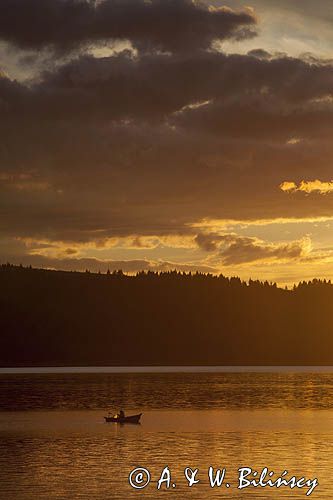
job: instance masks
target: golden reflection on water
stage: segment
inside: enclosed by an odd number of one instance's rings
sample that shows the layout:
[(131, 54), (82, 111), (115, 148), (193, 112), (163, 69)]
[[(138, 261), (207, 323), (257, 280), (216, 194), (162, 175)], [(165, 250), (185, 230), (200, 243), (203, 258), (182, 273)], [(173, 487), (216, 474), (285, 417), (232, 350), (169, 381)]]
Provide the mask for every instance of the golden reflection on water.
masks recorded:
[[(20, 500), (53, 499), (117, 499), (138, 498), (147, 499), (170, 498), (177, 500), (188, 498), (198, 499), (223, 498), (232, 500), (245, 498), (262, 499), (291, 498), (306, 498), (306, 490), (250, 488), (241, 491), (237, 490), (237, 471), (239, 467), (249, 466), (259, 471), (266, 466), (280, 475), (286, 468), (292, 474), (309, 478), (318, 477), (320, 485), (312, 494), (317, 500), (333, 498), (333, 490), (330, 477), (333, 460), (333, 414), (332, 410), (270, 409), (254, 410), (166, 410), (146, 411), (140, 426), (104, 424), (102, 410), (0, 412), (0, 486), (1, 498)], [(152, 483), (142, 491), (133, 490), (128, 483), (128, 473), (137, 466), (148, 467), (152, 476)], [(227, 476), (232, 488), (209, 488), (207, 471), (210, 464), (216, 468), (227, 467)], [(167, 464), (170, 468), (176, 488), (157, 491), (156, 483), (162, 470)], [(189, 488), (182, 472), (186, 466), (199, 469), (200, 484)]]
[[(329, 373), (269, 373), (105, 374), (0, 375), (0, 498), (5, 500), (74, 499), (97, 500), (137, 498), (147, 499), (170, 498), (175, 500), (212, 498), (245, 499), (307, 498), (305, 488), (300, 490), (257, 488), (237, 490), (237, 469), (248, 465), (259, 472), (266, 466), (279, 475), (286, 469), (292, 474), (309, 478), (318, 477), (320, 485), (313, 493), (313, 498), (329, 500), (333, 498), (330, 476), (333, 458), (333, 375)], [(144, 412), (141, 426), (119, 426), (115, 424), (104, 424), (103, 415), (113, 400), (130, 413)], [(128, 485), (128, 476), (131, 470), (139, 465), (150, 469), (153, 481), (145, 490), (135, 491)], [(209, 488), (206, 471), (210, 465), (219, 468), (226, 467), (231, 488)], [(156, 483), (162, 470), (167, 464), (170, 468), (176, 489), (157, 491)], [(187, 487), (183, 471), (186, 466), (200, 469), (201, 483), (191, 488)]]

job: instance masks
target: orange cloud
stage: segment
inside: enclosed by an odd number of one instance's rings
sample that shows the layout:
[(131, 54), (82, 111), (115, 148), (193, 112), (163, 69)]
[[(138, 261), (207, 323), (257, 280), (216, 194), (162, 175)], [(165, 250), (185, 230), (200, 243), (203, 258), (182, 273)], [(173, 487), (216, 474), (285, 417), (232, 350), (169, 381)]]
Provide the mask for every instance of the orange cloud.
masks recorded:
[(285, 181), (279, 185), (281, 190), (285, 192), (292, 193), (299, 191), (300, 192), (304, 192), (308, 194), (312, 193), (325, 194), (333, 192), (333, 181), (324, 182), (317, 179), (312, 181), (306, 181), (302, 180), (297, 187), (297, 185), (294, 181)]
[(317, 216), (313, 217), (307, 216), (309, 217), (280, 217), (256, 219), (220, 219), (204, 218), (199, 220), (199, 221), (187, 224), (188, 227), (205, 232), (207, 231), (220, 233), (222, 231), (239, 226), (243, 228), (253, 226), (263, 226), (287, 224), (297, 224), (320, 223), (333, 221), (333, 216)]
[(293, 192), (297, 190), (297, 186), (295, 182), (291, 181), (285, 181), (279, 185), (280, 189), (285, 192)]

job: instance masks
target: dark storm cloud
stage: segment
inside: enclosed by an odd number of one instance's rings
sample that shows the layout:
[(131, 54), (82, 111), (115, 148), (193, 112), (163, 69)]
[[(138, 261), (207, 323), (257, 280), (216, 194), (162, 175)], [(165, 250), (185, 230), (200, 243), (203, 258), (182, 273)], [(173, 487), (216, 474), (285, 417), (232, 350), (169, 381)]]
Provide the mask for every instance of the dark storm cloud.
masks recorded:
[[(129, 10), (139, 32), (130, 40), (174, 51), (172, 54), (142, 53), (135, 57), (129, 52), (99, 59), (87, 55), (76, 58), (43, 74), (39, 80), (28, 84), (12, 81), (4, 75), (0, 79), (0, 231), (8, 235), (72, 242), (100, 241), (113, 236), (139, 235), (195, 234), (189, 224), (205, 217), (246, 219), (289, 216), (292, 202), (294, 216), (332, 214), (331, 201), (325, 196), (310, 206), (306, 197), (287, 197), (278, 187), (287, 179), (299, 182), (308, 177), (326, 180), (331, 174), (333, 147), (331, 143), (333, 68), (321, 61), (272, 56), (259, 49), (246, 55), (228, 55), (208, 50), (177, 50), (181, 47), (204, 48), (218, 34), (206, 20), (219, 19), (219, 37), (227, 37), (244, 24), (238, 14), (223, 10), (213, 11), (192, 2), (156, 2), (127, 2), (98, 4), (97, 10), (108, 9)], [(87, 40), (73, 24), (74, 16), (86, 35), (85, 14), (93, 5), (44, 0), (41, 4), (34, 25), (25, 9), (31, 3), (12, 0), (0, 3), (0, 9), (21, 9), (17, 27), (11, 26), (6, 39), (25, 46), (61, 45), (60, 40), (68, 47)], [(176, 8), (188, 12), (183, 16), (174, 14), (175, 30), (171, 30), (171, 15), (163, 14), (158, 30), (154, 24), (140, 24), (137, 19), (148, 9), (168, 9), (173, 13)], [(193, 20), (191, 32), (184, 28), (185, 18), (190, 21), (192, 14), (205, 20), (198, 27)], [(197, 240), (200, 246), (212, 249), (221, 242)], [(245, 249), (265, 252), (257, 241)], [(233, 242), (235, 253), (244, 249), (244, 243)], [(226, 29), (226, 19), (234, 19), (234, 28)], [(7, 29), (4, 21), (0, 14), (0, 33)], [(130, 20), (127, 28), (122, 27), (122, 37), (128, 37)], [(49, 23), (55, 14), (57, 30)], [(62, 22), (65, 9), (67, 22)]]
[(329, 139), (333, 132), (333, 108), (329, 106), (323, 106), (321, 102), (311, 103), (307, 106), (298, 106), (291, 103), (287, 106), (286, 102), (273, 96), (255, 95), (253, 96), (245, 96), (236, 100), (230, 100), (226, 102), (222, 99), (196, 109), (188, 110), (177, 118), (176, 123), (186, 129), (192, 128), (207, 134), (212, 134), (236, 139), (241, 137), (260, 141), (272, 141), (285, 142), (294, 137), (300, 137), (308, 139)]
[[(45, 73), (42, 81), (28, 87), (5, 78), (0, 79), (1, 110), (6, 121), (16, 117), (34, 120), (81, 120), (85, 118), (91, 120), (120, 120), (127, 119), (162, 120), (181, 110), (181, 115), (174, 119), (195, 121), (197, 115), (207, 121), (207, 126), (211, 127), (215, 116), (220, 117), (227, 116), (226, 123), (230, 123), (229, 114), (233, 115), (242, 135), (241, 127), (249, 128), (246, 122), (247, 115), (252, 109), (258, 113), (248, 119), (265, 122), (271, 117), (273, 128), (281, 129), (280, 119), (292, 117), (291, 127), (295, 128), (298, 118), (297, 114), (322, 111), (323, 121), (327, 108), (318, 103), (304, 110), (300, 105), (332, 95), (333, 81), (333, 66), (319, 61), (311, 62), (285, 57), (268, 60), (249, 55), (245, 56), (206, 52), (168, 56), (156, 54), (135, 58), (125, 51), (115, 56), (97, 59), (91, 56), (80, 57), (51, 72)], [(211, 101), (209, 106), (197, 109), (196, 105), (206, 101)], [(243, 125), (239, 120), (238, 113), (244, 113)], [(270, 128), (264, 126), (268, 133)]]
[[(293, 145), (274, 145), (262, 140), (250, 140), (245, 136), (234, 139), (220, 137), (216, 134), (171, 129), (166, 126), (145, 125), (140, 122), (114, 125), (97, 121), (29, 121), (25, 124), (16, 119), (9, 127), (8, 123), (3, 122), (0, 162), (3, 175), (0, 185), (0, 229), (11, 235), (42, 237), (65, 241), (91, 241), (112, 236), (135, 234), (164, 234), (185, 233), (189, 231), (187, 223), (206, 217), (221, 218), (254, 218), (290, 215), (290, 206), (294, 204), (293, 215), (298, 216), (331, 213), (331, 200), (327, 196), (310, 205), (305, 198), (286, 201), (286, 195), (279, 189), (280, 183), (292, 177), (297, 183), (311, 174), (311, 178), (330, 179), (333, 154), (331, 142), (303, 142)], [(22, 178), (27, 171), (31, 171), (29, 178)], [(318, 155), (323, 157), (318, 163)]]
[(0, 5), (0, 38), (24, 49), (37, 49), (48, 47), (59, 49), (71, 49), (84, 44), (92, 44), (97, 42), (129, 39), (135, 47), (147, 49), (158, 49), (170, 51), (208, 47), (214, 39), (239, 38), (254, 36), (253, 28), (256, 23), (256, 19), (250, 10), (236, 12), (226, 8), (214, 9), (202, 3), (189, 0), (104, 0), (96, 2), (92, 0), (1, 0)]

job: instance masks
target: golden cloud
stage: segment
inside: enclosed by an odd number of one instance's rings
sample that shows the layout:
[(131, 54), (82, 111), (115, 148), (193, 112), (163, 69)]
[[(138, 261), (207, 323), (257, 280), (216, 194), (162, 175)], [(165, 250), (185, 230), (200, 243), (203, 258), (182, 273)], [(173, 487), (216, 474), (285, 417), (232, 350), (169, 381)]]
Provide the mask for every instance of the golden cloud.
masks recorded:
[(237, 226), (244, 228), (252, 226), (265, 226), (287, 224), (297, 224), (320, 223), (333, 221), (333, 216), (316, 216), (312, 217), (280, 217), (256, 219), (222, 219), (204, 218), (192, 223), (187, 224), (189, 227), (202, 232), (223, 232)]
[(297, 186), (295, 182), (291, 181), (285, 181), (279, 186), (281, 190), (285, 192), (289, 192), (297, 190)]
[(293, 193), (298, 191), (300, 192), (304, 192), (308, 194), (312, 193), (325, 194), (333, 192), (333, 181), (321, 181), (317, 179), (312, 181), (306, 181), (302, 180), (297, 187), (297, 185), (294, 181), (285, 181), (279, 186), (282, 191), (289, 193)]
[(56, 240), (21, 237), (17, 237), (16, 240), (22, 242), (30, 255), (39, 255), (50, 258), (62, 258), (66, 257), (70, 258), (73, 255), (85, 256), (90, 250), (110, 250), (116, 248), (120, 249), (141, 250), (152, 250), (162, 246), (177, 249), (194, 249), (198, 247), (195, 241), (195, 235), (180, 235), (167, 235), (163, 236), (153, 235), (148, 236), (142, 235), (135, 235), (124, 237), (102, 238), (98, 238), (85, 242), (77, 242), (73, 240)]

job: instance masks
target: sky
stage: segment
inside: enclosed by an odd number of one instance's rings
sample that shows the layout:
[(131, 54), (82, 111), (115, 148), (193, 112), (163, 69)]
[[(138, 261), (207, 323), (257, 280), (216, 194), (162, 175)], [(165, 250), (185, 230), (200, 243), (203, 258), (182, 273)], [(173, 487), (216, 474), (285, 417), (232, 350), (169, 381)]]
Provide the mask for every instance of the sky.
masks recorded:
[(283, 286), (314, 278), (333, 279), (333, 5), (331, 0), (265, 0), (196, 2), (189, 0), (0, 0), (0, 261), (55, 269), (100, 271), (121, 269), (125, 272), (178, 270), (208, 272), (276, 282)]

